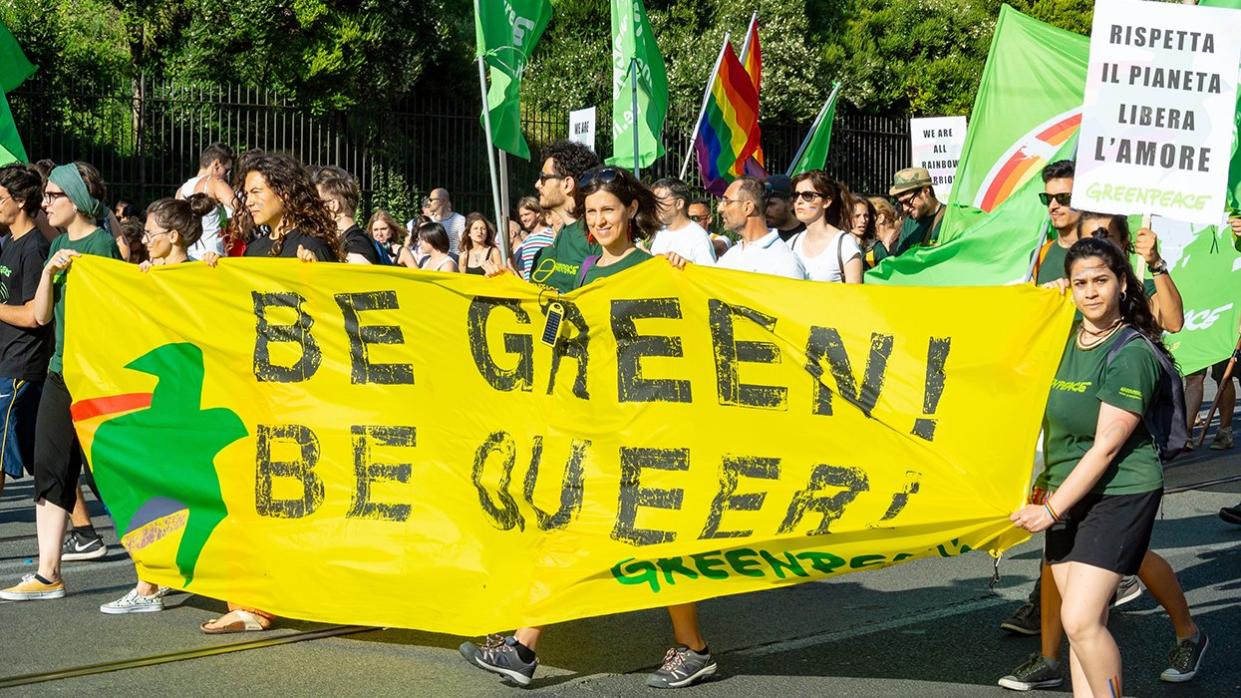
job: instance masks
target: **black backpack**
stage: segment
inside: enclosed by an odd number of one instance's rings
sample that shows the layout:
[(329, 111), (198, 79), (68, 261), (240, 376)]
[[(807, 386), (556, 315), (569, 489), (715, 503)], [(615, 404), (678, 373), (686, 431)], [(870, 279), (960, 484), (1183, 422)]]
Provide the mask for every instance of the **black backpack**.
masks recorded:
[(1127, 326), (1119, 330), (1117, 340), (1106, 356), (1106, 365), (1110, 365), (1113, 360), (1124, 347), (1136, 340), (1145, 341), (1154, 355), (1160, 367), (1160, 374), (1155, 401), (1143, 416), (1143, 423), (1151, 434), (1161, 462), (1165, 464), (1183, 451), (1188, 440), (1185, 399), (1181, 376), (1169, 356), (1144, 335), (1133, 328)]

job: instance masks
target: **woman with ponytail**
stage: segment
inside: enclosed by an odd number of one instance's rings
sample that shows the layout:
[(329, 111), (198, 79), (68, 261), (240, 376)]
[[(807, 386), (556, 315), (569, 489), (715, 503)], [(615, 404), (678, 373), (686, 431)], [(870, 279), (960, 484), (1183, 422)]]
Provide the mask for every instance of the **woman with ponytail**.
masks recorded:
[(64, 231), (50, 245), (49, 260), (43, 270), (33, 302), (34, 321), (41, 327), (54, 322), (54, 344), (36, 420), (34, 450), (36, 519), (39, 550), (39, 564), (36, 572), (25, 576), (20, 583), (0, 592), (0, 598), (16, 601), (62, 598), (66, 592), (60, 572), (67, 517), (74, 507), (83, 463), (82, 454), (70, 412), (72, 400), (63, 377), (65, 297), (71, 265), (75, 257), (86, 254), (123, 259), (112, 235), (101, 228), (99, 223), (107, 214), (105, 185), (97, 170), (89, 164), (78, 162), (57, 167), (51, 171), (43, 193), (43, 208), (51, 225)]
[[(1158, 400), (1161, 367), (1156, 352), (1168, 355), (1142, 287), (1121, 250), (1105, 239), (1091, 237), (1076, 242), (1066, 255), (1065, 271), (1081, 320), (1074, 328), (1052, 385), (1044, 420), (1046, 469), (1038, 481), (1048, 494), (1013, 514), (1012, 521), (1030, 532), (1046, 531), (1045, 556), (1062, 599), (1060, 618), (1070, 641), (1071, 672), (1077, 693), (1097, 695), (1122, 695), (1120, 652), (1106, 625), (1110, 601), (1122, 576), (1137, 574), (1146, 554), (1163, 490), (1162, 466), (1153, 438), (1142, 419)], [(1143, 335), (1113, 351), (1124, 327)]]

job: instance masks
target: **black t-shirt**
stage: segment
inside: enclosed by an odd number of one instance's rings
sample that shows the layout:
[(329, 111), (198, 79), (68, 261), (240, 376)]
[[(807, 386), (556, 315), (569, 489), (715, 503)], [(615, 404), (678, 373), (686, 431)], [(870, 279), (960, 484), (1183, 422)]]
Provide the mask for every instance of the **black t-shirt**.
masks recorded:
[(796, 226), (787, 230), (777, 229), (778, 234), (782, 241), (786, 242), (794, 236), (806, 230), (805, 224), (799, 221)]
[(342, 236), (342, 245), (346, 254), (352, 253), (362, 256), (371, 264), (380, 264), (378, 253), (371, 239), (359, 226), (355, 225), (346, 230)]
[[(43, 267), (48, 257), (50, 244), (36, 227), (16, 241), (9, 239), (0, 251), (0, 302), (10, 306), (22, 306), (35, 297)], [(0, 376), (31, 381), (42, 381), (46, 376), (52, 348), (50, 331), (51, 324), (36, 328), (21, 328), (0, 321)]]
[(280, 253), (272, 256), (271, 251), (275, 242), (270, 236), (260, 235), (248, 244), (243, 256), (252, 257), (267, 257), (274, 256), (284, 258), (296, 258), (298, 246), (303, 247), (312, 253), (318, 261), (338, 261), (327, 243), (320, 239), (304, 235), (296, 230), (287, 233), (284, 237)]

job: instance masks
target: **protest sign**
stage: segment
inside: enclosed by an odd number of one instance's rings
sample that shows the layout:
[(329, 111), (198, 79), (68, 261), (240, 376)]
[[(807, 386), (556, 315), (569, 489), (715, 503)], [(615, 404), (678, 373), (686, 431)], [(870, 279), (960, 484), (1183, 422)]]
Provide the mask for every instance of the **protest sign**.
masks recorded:
[(1233, 10), (1131, 0), (1100, 0), (1095, 9), (1073, 201), (1076, 209), (1122, 214), (1154, 213), (1180, 220), (1208, 225), (1217, 223), (1224, 206), (1234, 129), (1238, 64), (1241, 59), (1241, 14)]
[(940, 201), (948, 201), (965, 138), (966, 130), (966, 117), (962, 116), (918, 118), (910, 119), (912, 166), (926, 168), (930, 173), (936, 196)]
[[(867, 287), (805, 282), (696, 266), (680, 271), (657, 259), (557, 299), (515, 279), (270, 259), (222, 260), (216, 268), (190, 263), (143, 272), (119, 262), (85, 255), (74, 262), (67, 297), (66, 379), (75, 401), (71, 410), (98, 485), (142, 579), (296, 618), (467, 634), (673, 604), (798, 583), (919, 558), (1006, 547), (1025, 538), (1007, 519), (1023, 502), (1042, 412), (1073, 313), (1071, 302), (1054, 291), (1026, 286), (984, 289)], [(551, 301), (563, 306), (563, 328), (544, 344), (544, 316)], [(926, 308), (970, 308), (969, 313), (926, 313)], [(114, 331), (120, 312), (128, 319), (124, 333)]]
[(571, 111), (569, 115), (569, 141), (583, 144), (595, 152), (596, 114), (596, 107), (592, 107)]

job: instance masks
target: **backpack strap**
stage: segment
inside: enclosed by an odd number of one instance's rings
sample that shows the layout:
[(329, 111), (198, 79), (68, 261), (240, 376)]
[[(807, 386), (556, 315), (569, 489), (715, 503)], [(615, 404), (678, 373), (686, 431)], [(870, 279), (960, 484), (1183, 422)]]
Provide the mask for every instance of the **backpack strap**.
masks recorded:
[(1057, 244), (1056, 240), (1052, 239), (1045, 242), (1039, 250), (1033, 269), (1031, 280), (1037, 281), (1040, 269), (1045, 260), (1045, 259), (1049, 252), (1052, 244)]
[(585, 258), (580, 266), (575, 288), (579, 288), (583, 285), (585, 277), (589, 269), (593, 267), (600, 257), (600, 255), (590, 255)]
[(842, 229), (837, 236), (837, 249), (838, 267), (842, 284), (845, 280), (845, 273), (842, 253), (843, 247), (843, 240), (845, 235), (850, 234)]

